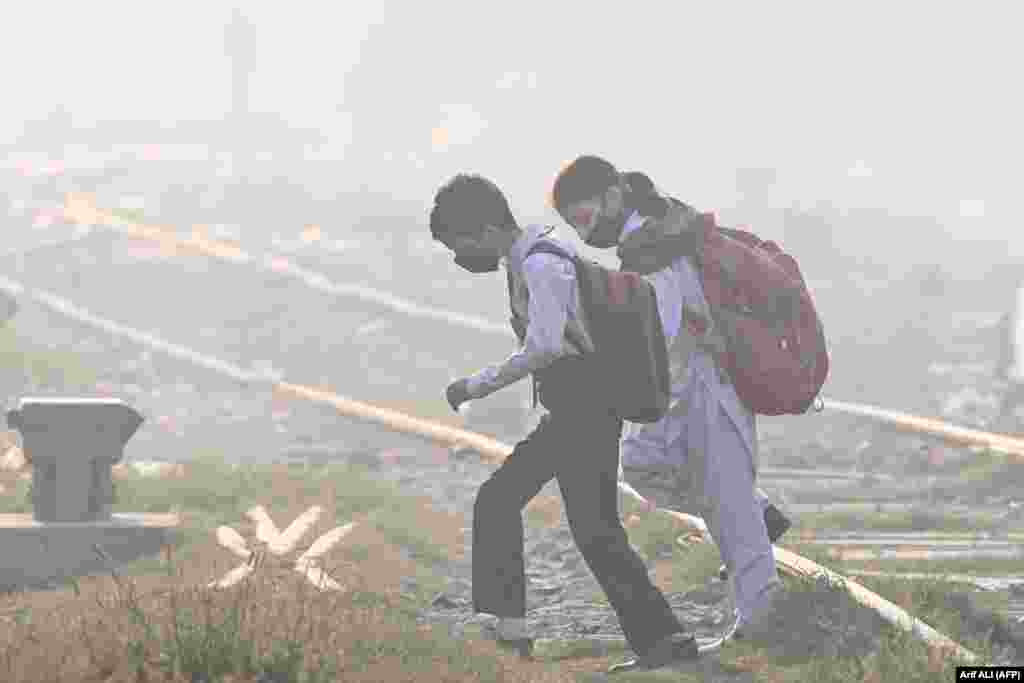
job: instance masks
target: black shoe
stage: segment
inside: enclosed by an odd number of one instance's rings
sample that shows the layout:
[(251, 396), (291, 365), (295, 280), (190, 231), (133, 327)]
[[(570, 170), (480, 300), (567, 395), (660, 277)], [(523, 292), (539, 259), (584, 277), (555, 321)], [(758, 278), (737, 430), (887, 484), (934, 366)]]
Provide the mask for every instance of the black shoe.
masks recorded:
[(533, 638), (511, 639), (502, 639), (498, 638), (496, 642), (498, 647), (503, 650), (515, 652), (520, 658), (530, 660), (532, 657), (534, 642)]
[(631, 671), (655, 669), (666, 666), (674, 662), (697, 659), (699, 655), (698, 644), (692, 635), (684, 633), (674, 633), (659, 640), (644, 654), (633, 659), (614, 665), (608, 669), (609, 675)]
[[(774, 504), (769, 504), (764, 511), (764, 519), (770, 543), (774, 544), (780, 538), (781, 538), (792, 525), (792, 523)], [(720, 580), (725, 581), (729, 575), (727, 567), (723, 564), (719, 570), (719, 576)]]

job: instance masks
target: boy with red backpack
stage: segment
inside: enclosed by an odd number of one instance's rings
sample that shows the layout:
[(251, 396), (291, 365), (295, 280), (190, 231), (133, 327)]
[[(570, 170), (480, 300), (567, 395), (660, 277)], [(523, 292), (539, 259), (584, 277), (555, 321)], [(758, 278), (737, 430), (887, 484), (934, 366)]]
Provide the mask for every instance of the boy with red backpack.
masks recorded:
[(588, 245), (601, 249), (617, 246), (623, 269), (645, 273), (655, 288), (669, 350), (673, 398), (666, 417), (653, 424), (628, 424), (621, 444), (621, 475), (642, 490), (650, 484), (663, 489), (667, 474), (670, 491), (660, 501), (704, 516), (717, 543), (735, 589), (737, 620), (730, 635), (752, 639), (775, 628), (776, 603), (782, 595), (770, 545), (790, 524), (755, 486), (757, 463), (756, 411), (769, 415), (804, 411), (814, 400), (827, 372), (827, 356), (822, 362), (823, 338), (816, 316), (797, 280), (771, 260), (779, 251), (773, 244), (764, 249), (753, 235), (718, 228), (711, 220), (681, 202), (658, 195), (646, 175), (622, 175), (608, 160), (584, 155), (561, 171), (551, 192), (555, 208)]

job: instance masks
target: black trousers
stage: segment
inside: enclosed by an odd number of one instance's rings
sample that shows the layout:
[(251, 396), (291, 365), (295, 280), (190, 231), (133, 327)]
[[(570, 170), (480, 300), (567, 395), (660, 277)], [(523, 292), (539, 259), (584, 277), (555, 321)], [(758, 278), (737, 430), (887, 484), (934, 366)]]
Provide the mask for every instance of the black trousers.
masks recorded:
[(480, 488), (474, 506), (472, 549), (474, 610), (502, 617), (525, 617), (526, 587), (522, 509), (551, 478), (557, 478), (574, 541), (615, 611), (631, 648), (640, 656), (662, 637), (684, 630), (664, 596), (651, 582), (645, 565), (629, 543), (619, 515), (617, 481), (619, 441), (623, 424), (603, 402), (590, 360), (572, 356), (555, 362), (540, 378), (539, 398), (548, 411), (538, 427), (514, 448), (513, 452)]

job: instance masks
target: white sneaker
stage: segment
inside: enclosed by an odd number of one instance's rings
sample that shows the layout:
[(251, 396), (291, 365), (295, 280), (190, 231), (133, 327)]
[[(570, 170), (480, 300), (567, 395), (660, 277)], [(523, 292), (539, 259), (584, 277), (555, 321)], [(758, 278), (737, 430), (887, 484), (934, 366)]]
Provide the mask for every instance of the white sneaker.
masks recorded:
[(746, 618), (738, 617), (730, 632), (725, 635), (724, 640), (735, 640), (756, 644), (760, 642), (777, 641), (780, 630), (784, 629), (783, 615), (779, 607), (787, 592), (781, 583), (774, 583), (766, 589), (759, 600), (759, 604)]

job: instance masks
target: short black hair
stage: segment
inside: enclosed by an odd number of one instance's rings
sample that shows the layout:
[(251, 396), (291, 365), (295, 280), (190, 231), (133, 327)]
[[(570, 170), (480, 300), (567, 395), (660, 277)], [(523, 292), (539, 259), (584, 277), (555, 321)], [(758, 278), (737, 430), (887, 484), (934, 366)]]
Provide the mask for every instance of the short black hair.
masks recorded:
[(577, 158), (559, 174), (555, 181), (552, 192), (552, 199), (556, 210), (566, 222), (572, 223), (566, 211), (569, 205), (601, 194), (611, 187), (622, 182), (625, 186), (626, 191), (625, 202), (627, 207), (637, 210), (644, 216), (659, 218), (664, 217), (668, 210), (668, 201), (660, 195), (650, 177), (645, 173), (636, 171), (621, 173), (608, 161), (600, 157), (592, 155), (585, 155)]
[(577, 158), (559, 173), (554, 183), (552, 191), (552, 201), (557, 212), (568, 221), (566, 211), (569, 205), (598, 195), (620, 182), (620, 176), (616, 167), (603, 158), (593, 155), (585, 155)]
[(639, 212), (641, 216), (663, 219), (668, 213), (672, 200), (661, 195), (651, 179), (646, 173), (635, 171), (623, 173), (623, 177), (628, 189), (626, 204), (631, 208)]
[(485, 225), (494, 225), (504, 229), (517, 226), (506, 198), (502, 192), (492, 181), (477, 174), (460, 173), (449, 180), (437, 191), (430, 215), (430, 230), (434, 239), (447, 245), (452, 235), (474, 235), (479, 233)]

